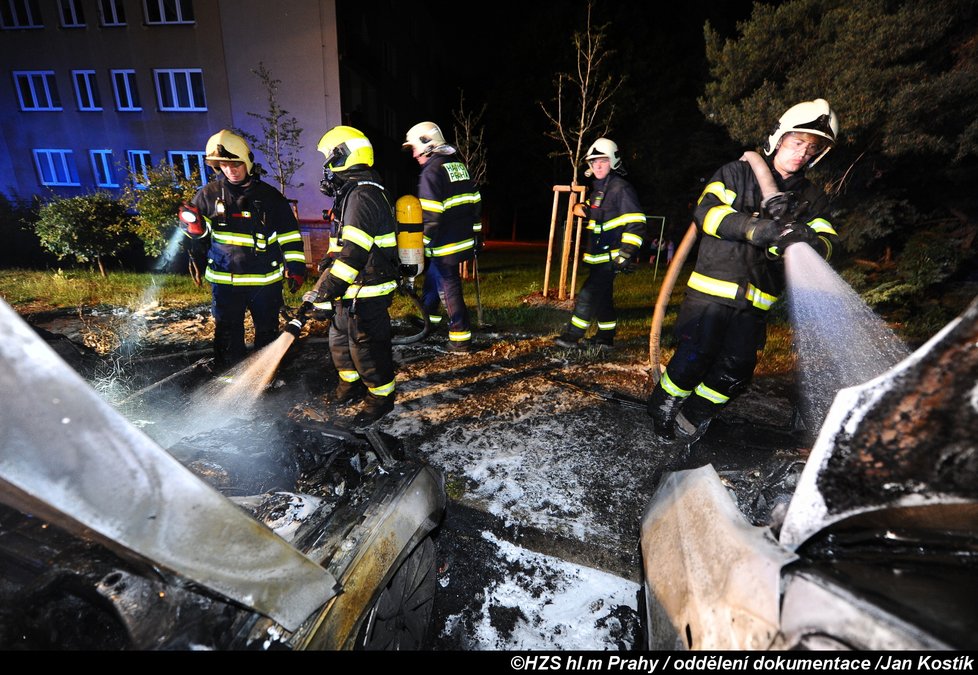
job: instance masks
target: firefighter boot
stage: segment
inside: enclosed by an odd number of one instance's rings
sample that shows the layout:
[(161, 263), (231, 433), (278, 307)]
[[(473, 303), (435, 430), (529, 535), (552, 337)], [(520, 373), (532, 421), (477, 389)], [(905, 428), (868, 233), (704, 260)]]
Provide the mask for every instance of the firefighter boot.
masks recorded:
[(361, 400), (366, 394), (366, 389), (361, 380), (356, 380), (352, 382), (341, 381), (334, 390), (326, 395), (325, 402), (329, 405), (343, 405)]
[(702, 397), (694, 395), (689, 402), (677, 416), (675, 420), (675, 433), (677, 438), (690, 446), (698, 441), (706, 432), (712, 419), (720, 406), (709, 401)]
[(394, 406), (394, 395), (392, 394), (385, 396), (376, 396), (372, 394), (367, 394), (364, 407), (355, 417), (353, 421), (354, 427), (366, 427), (371, 425), (392, 411)]
[(656, 435), (665, 440), (673, 440), (675, 436), (674, 430), (676, 417), (682, 404), (686, 399), (668, 394), (662, 387), (657, 385), (649, 398), (647, 405), (647, 411), (653, 422)]
[(558, 337), (554, 339), (554, 343), (556, 346), (568, 349), (577, 348), (579, 340), (583, 337), (584, 332), (569, 325)]

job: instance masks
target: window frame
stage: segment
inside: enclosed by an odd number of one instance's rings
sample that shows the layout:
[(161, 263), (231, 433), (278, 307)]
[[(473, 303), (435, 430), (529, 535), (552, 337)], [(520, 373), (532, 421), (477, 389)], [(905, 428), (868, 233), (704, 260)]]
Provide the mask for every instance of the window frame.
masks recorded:
[[(104, 27), (118, 27), (127, 25), (123, 0), (98, 0), (98, 7), (100, 19), (100, 25)], [(107, 17), (106, 8), (111, 14), (111, 22)]]
[(96, 186), (106, 188), (119, 188), (121, 185), (118, 180), (117, 172), (114, 160), (114, 152), (110, 149), (91, 149), (89, 152), (90, 159), (92, 166)]
[[(56, 187), (80, 187), (81, 184), (78, 177), (77, 168), (74, 161), (74, 153), (71, 149), (51, 148), (36, 148), (32, 150), (39, 181), (41, 185)], [(49, 171), (47, 173), (51, 175), (52, 180), (45, 180), (45, 172), (41, 164), (42, 157), (46, 158)], [(59, 180), (58, 168), (63, 169), (64, 181)], [(55, 166), (55, 158), (60, 159), (60, 166)]]
[[(203, 70), (199, 68), (187, 68), (185, 69), (153, 69), (154, 83), (156, 88), (158, 108), (161, 112), (208, 112), (203, 79)], [(199, 80), (199, 95), (204, 101), (200, 102), (196, 101), (195, 88), (195, 79)], [(164, 105), (164, 79), (171, 103), (172, 104)], [(187, 105), (181, 105), (180, 100), (181, 92), (187, 101)]]
[[(57, 0), (61, 28), (85, 28), (87, 25), (85, 21), (83, 7), (80, 0)], [(72, 15), (73, 20), (69, 23), (66, 19), (65, 10), (69, 10)]]
[[(170, 165), (180, 170), (185, 178), (190, 179), (194, 169), (200, 169), (200, 182), (199, 187), (204, 187), (208, 180), (207, 167), (205, 160), (206, 153), (196, 150), (171, 150), (167, 152), (167, 160)], [(197, 166), (191, 166), (190, 159), (197, 159)], [(176, 160), (179, 155), (179, 162)]]
[[(143, 110), (139, 94), (138, 84), (136, 80), (136, 71), (133, 69), (110, 69), (116, 106), (116, 110), (122, 112), (139, 112)], [(119, 75), (124, 76), (124, 80), (126, 87), (127, 100), (130, 105), (124, 108), (120, 97), (119, 80)]]
[[(134, 176), (138, 171), (143, 177), (145, 182), (139, 182), (133, 181), (133, 187), (137, 189), (146, 189), (149, 185), (149, 172), (152, 167), (152, 159), (150, 150), (133, 149), (135, 150), (127, 150), (127, 162), (130, 177)], [(136, 166), (137, 162), (136, 158), (138, 158), (138, 164), (141, 166)]]
[[(44, 25), (39, 0), (0, 0), (0, 29), (5, 30), (34, 29), (43, 29)], [(21, 14), (26, 14), (25, 21), (21, 21)], [(8, 25), (8, 16), (10, 21)]]
[[(100, 90), (98, 86), (97, 75), (95, 70), (72, 70), (72, 80), (74, 85), (78, 107), (78, 111), (92, 112), (103, 111)], [(81, 83), (85, 85), (86, 100), (83, 100)]]
[[(20, 105), (21, 111), (31, 112), (63, 111), (54, 70), (38, 70), (34, 71), (24, 70), (14, 70), (12, 74)], [(27, 77), (26, 81), (29, 86), (35, 107), (26, 107), (21, 82), (21, 77)], [(35, 84), (35, 78), (40, 78), (43, 84), (43, 89), (47, 103), (46, 107), (40, 107)]]
[[(143, 0), (144, 20), (147, 25), (192, 25), (196, 23), (192, 0)], [(166, 15), (167, 8), (166, 6), (168, 2), (172, 2), (172, 8), (177, 15), (177, 19), (167, 20)], [(159, 19), (151, 19), (151, 7), (155, 7), (156, 13)], [(184, 14), (189, 14), (190, 18), (184, 18)]]

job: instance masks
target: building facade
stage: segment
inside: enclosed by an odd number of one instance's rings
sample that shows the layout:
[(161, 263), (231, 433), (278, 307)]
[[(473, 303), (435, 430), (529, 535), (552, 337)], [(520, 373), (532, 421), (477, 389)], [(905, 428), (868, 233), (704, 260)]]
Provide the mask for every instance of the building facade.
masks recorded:
[[(268, 90), (254, 72), (261, 64), (278, 83), (277, 102), (301, 128), (299, 160), (303, 162), (285, 193), (296, 201), (301, 221), (318, 221), (326, 201), (319, 191), (323, 157), (315, 150), (319, 137), (334, 124), (358, 124), (376, 145), (378, 165), (394, 194), (412, 191), (417, 169), (399, 150), (406, 128), (428, 116), (418, 72), (430, 69), (423, 41), (415, 40), (414, 3), (315, 0), (0, 0), (0, 191), (13, 198), (72, 196), (99, 189), (116, 190), (163, 159), (188, 175), (197, 170), (208, 174), (203, 162), (205, 139), (223, 127), (261, 135), (261, 115), (268, 114)], [(270, 161), (256, 150), (256, 161), (268, 167)], [(338, 14), (347, 25), (338, 31)]]

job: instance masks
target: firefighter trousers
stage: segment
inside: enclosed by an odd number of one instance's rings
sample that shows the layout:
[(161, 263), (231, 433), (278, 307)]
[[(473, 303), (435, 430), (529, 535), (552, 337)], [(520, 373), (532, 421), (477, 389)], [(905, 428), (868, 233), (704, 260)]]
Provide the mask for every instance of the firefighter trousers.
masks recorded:
[(566, 332), (570, 336), (577, 339), (583, 337), (591, 323), (597, 321), (598, 331), (595, 336), (598, 341), (609, 344), (613, 342), (616, 330), (616, 312), (614, 304), (614, 286), (615, 274), (611, 263), (600, 263), (591, 266), (589, 274), (581, 289), (576, 301), (571, 320)]
[(443, 304), (448, 316), (449, 338), (450, 342), (467, 343), (471, 341), (471, 325), (468, 310), (464, 301), (462, 285), (458, 262), (450, 263), (444, 262), (434, 256), (429, 261), (425, 274), (421, 300), (423, 309), (429, 316), (437, 315), (439, 304)]
[(272, 284), (261, 286), (238, 286), (212, 283), (212, 305), (211, 310), (215, 323), (214, 345), (215, 358), (219, 364), (230, 365), (243, 359), (247, 353), (245, 342), (245, 314), (249, 311), (255, 331), (254, 348), (258, 350), (274, 341), (279, 334), (279, 311), (283, 302), (281, 281)]
[(666, 393), (690, 397), (682, 407), (683, 415), (693, 424), (698, 425), (712, 418), (724, 405), (747, 389), (752, 379), (758, 353), (763, 350), (766, 339), (766, 317), (755, 310), (730, 307), (706, 300), (687, 297), (680, 310), (675, 330), (678, 346), (658, 386), (670, 386), (675, 390)]
[(361, 379), (371, 396), (393, 396), (395, 373), (392, 351), (392, 332), (389, 312), (390, 296), (341, 301), (329, 329), (329, 343), (332, 360), (342, 382), (351, 383)]

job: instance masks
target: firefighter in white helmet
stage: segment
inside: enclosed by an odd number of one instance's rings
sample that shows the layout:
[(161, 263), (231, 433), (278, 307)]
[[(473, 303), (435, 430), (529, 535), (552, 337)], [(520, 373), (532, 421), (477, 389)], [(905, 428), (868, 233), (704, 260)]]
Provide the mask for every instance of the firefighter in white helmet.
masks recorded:
[(365, 401), (353, 421), (354, 426), (361, 427), (372, 425), (393, 410), (395, 397), (395, 370), (392, 351), (392, 331), (389, 310), (391, 295), (396, 289), (400, 267), (396, 237), (396, 224), (392, 203), (374, 166), (373, 146), (360, 130), (348, 126), (336, 126), (326, 132), (319, 141), (318, 149), (325, 157), (321, 190), (327, 196), (333, 198), (332, 213), (338, 236), (336, 244), (332, 241), (328, 261), (324, 261), (325, 270), (314, 290), (307, 292), (303, 299), (317, 307), (322, 318), (332, 318), (329, 330), (330, 353), (340, 382), (327, 399), (329, 404), (342, 405)]
[[(566, 348), (576, 347), (583, 340), (584, 345), (604, 350), (612, 349), (617, 326), (617, 315), (614, 304), (614, 281), (617, 273), (628, 271), (635, 261), (646, 234), (646, 219), (633, 186), (623, 177), (624, 171), (617, 144), (611, 140), (603, 137), (597, 139), (589, 149), (585, 157), (589, 167), (584, 174), (593, 180), (586, 200), (575, 206), (575, 215), (585, 219), (588, 238), (583, 261), (588, 266), (589, 272), (578, 296), (569, 322), (561, 335), (555, 339), (556, 345)], [(592, 324), (597, 324), (593, 337), (584, 337)]]
[(307, 273), (302, 239), (296, 218), (290, 204), (278, 190), (261, 180), (254, 156), (245, 139), (226, 128), (211, 136), (206, 143), (205, 163), (217, 172), (217, 176), (198, 191), (190, 203), (180, 207), (179, 220), (193, 247), (207, 246), (207, 264), (204, 277), (212, 287), (212, 312), (215, 322), (214, 345), (215, 357), (218, 367), (232, 365), (246, 355), (244, 319), (246, 312), (250, 312), (255, 332), (254, 347), (260, 349), (275, 340), (279, 333), (279, 311), (283, 303), (282, 291), (283, 280), (294, 294), (301, 286)]
[[(805, 177), (805, 171), (821, 160), (836, 144), (839, 128), (837, 116), (826, 100), (820, 98), (793, 105), (781, 117), (762, 148), (764, 157), (755, 170), (748, 161), (731, 161), (720, 168), (708, 182), (693, 213), (700, 234), (699, 251), (675, 327), (678, 347), (647, 402), (658, 436), (691, 443), (700, 438), (719, 411), (750, 385), (758, 355), (766, 342), (766, 317), (785, 288), (783, 254), (792, 245), (804, 242), (828, 260), (838, 240), (837, 232), (827, 219), (829, 203), (824, 192)], [(765, 200), (760, 186), (773, 179), (778, 192)]]
[(481, 230), (481, 196), (465, 165), (458, 157), (455, 148), (447, 143), (440, 128), (432, 122), (422, 122), (412, 127), (407, 133), (402, 147), (409, 150), (422, 168), (419, 180), (418, 195), (422, 208), (425, 254), (428, 261), (422, 293), (422, 304), (434, 326), (441, 322), (439, 307), (443, 302), (448, 317), (449, 351), (470, 352), (472, 338), (470, 318), (463, 296), (459, 263), (472, 260), (477, 252)]

